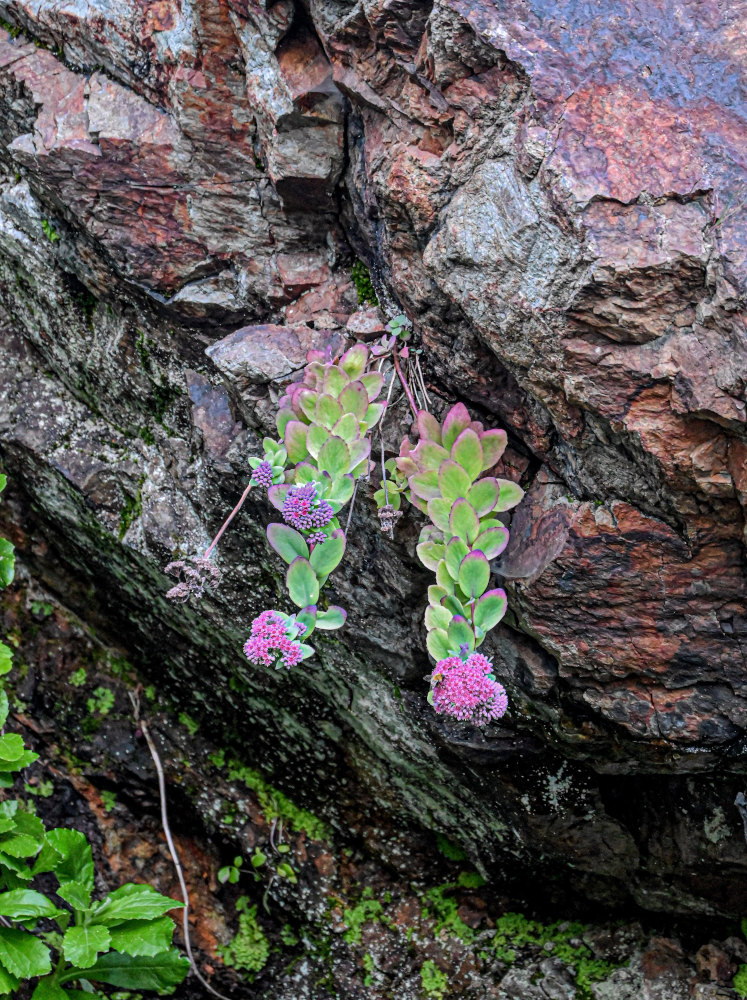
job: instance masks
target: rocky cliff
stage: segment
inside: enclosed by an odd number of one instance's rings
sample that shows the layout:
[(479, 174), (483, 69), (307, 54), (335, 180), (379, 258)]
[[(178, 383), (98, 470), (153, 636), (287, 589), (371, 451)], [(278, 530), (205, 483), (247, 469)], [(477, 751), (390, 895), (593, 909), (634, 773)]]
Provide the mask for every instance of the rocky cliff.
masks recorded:
[[(744, 321), (747, 286), (747, 10), (709, 0), (583, 3), (579, 0), (157, 0), (0, 0), (0, 301), (3, 335), (0, 380), (2, 461), (13, 481), (12, 528), (26, 565), (84, 619), (125, 647), (146, 677), (214, 736), (343, 829), (343, 802), (457, 839), (485, 875), (536, 894), (670, 912), (742, 915), (747, 907), (747, 853), (734, 795), (744, 787), (747, 713), (747, 335)], [(289, 679), (248, 667), (239, 650), (252, 617), (283, 599), (279, 564), (263, 538), (270, 508), (253, 496), (220, 550), (222, 588), (200, 605), (175, 608), (164, 599), (166, 561), (202, 550), (242, 490), (280, 390), (313, 346), (381, 329), (374, 313), (359, 313), (350, 270), (357, 257), (369, 266), (383, 314), (404, 311), (413, 320), (429, 390), (437, 401), (463, 400), (486, 424), (509, 430), (508, 472), (528, 491), (513, 520), (511, 545), (495, 569), (509, 589), (510, 615), (485, 644), (512, 699), (508, 716), (483, 732), (437, 718), (426, 703), (423, 612), (427, 577), (412, 556), (420, 522), (411, 511), (392, 542), (380, 535), (369, 497), (357, 505), (347, 559), (333, 586), (351, 612), (346, 627)], [(390, 425), (392, 451), (409, 424), (404, 406)]]

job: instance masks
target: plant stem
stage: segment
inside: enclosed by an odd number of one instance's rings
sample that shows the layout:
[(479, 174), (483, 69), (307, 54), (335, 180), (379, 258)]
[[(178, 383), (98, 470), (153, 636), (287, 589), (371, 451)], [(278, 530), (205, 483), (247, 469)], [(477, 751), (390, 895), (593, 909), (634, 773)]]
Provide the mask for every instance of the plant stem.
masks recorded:
[(209, 558), (210, 554), (223, 534), (227, 527), (234, 517), (240, 510), (252, 487), (251, 479), (239, 501), (227, 518), (210, 544), (204, 555), (205, 559)]
[(397, 352), (396, 347), (392, 349), (392, 357), (394, 366), (401, 383), (406, 394), (416, 422), (418, 418), (418, 410), (416, 405), (410, 388), (402, 372)]

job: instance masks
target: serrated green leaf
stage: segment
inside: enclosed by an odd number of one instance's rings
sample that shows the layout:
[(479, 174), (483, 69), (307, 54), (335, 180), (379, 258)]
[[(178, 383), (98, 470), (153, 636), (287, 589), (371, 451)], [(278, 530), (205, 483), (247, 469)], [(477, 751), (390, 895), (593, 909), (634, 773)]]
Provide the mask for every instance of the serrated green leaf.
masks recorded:
[(507, 606), (507, 599), (504, 589), (495, 589), (486, 593), (476, 602), (474, 616), (475, 625), (487, 631), (491, 629), (504, 617)]
[(58, 889), (57, 894), (64, 899), (76, 910), (88, 910), (91, 906), (91, 890), (89, 886), (76, 881), (68, 881), (62, 883)]
[(0, 538), (0, 587), (4, 587), (9, 586), (13, 579), (14, 573), (15, 558), (14, 553), (14, 547), (6, 538)]
[(11, 648), (4, 643), (0, 642), (0, 676), (7, 674), (12, 668), (12, 658), (13, 654)]
[[(154, 956), (133, 956), (112, 951), (103, 956), (91, 967), (86, 970), (85, 978), (127, 989), (139, 989), (169, 992), (183, 981), (190, 967), (188, 959), (181, 957), (174, 948)], [(64, 982), (79, 978), (79, 972), (73, 971), (64, 974), (59, 981)]]
[[(328, 576), (339, 564), (344, 556), (346, 541), (343, 531), (334, 531), (323, 543), (315, 545), (309, 559), (311, 566), (315, 572), (317, 577)], [(319, 623), (319, 618), (317, 618), (317, 627), (321, 627)]]
[(89, 969), (95, 962), (98, 954), (108, 950), (111, 943), (111, 936), (108, 928), (101, 926), (75, 926), (67, 929), (63, 937), (62, 948), (64, 955), (68, 962), (80, 969)]
[(266, 530), (267, 537), (271, 546), (281, 557), (285, 562), (290, 563), (299, 556), (309, 558), (309, 550), (307, 542), (300, 533), (288, 525), (279, 523), (271, 523)]
[(460, 587), (465, 594), (472, 598), (481, 596), (487, 587), (490, 576), (490, 569), (488, 561), (481, 552), (470, 552), (462, 561), (459, 568), (458, 582)]
[(0, 926), (0, 964), (13, 975), (24, 979), (45, 975), (51, 971), (51, 962), (49, 948), (40, 940), (30, 933), (20, 930)]
[(143, 956), (153, 956), (167, 951), (171, 945), (174, 928), (174, 923), (170, 917), (165, 916), (156, 920), (133, 920), (111, 929), (111, 947), (117, 951), (136, 957)]
[(459, 498), (466, 498), (472, 482), (465, 470), (457, 463), (452, 460), (442, 463), (439, 472), (439, 487), (444, 500), (452, 502)]
[(324, 611), (319, 613), (317, 620), (317, 628), (325, 630), (334, 630), (340, 628), (345, 624), (347, 613), (343, 608), (336, 606), (331, 606)]
[(0, 772), (6, 772), (19, 771), (29, 766), (37, 760), (39, 755), (31, 751), (26, 749), (18, 759), (14, 761), (7, 761), (0, 759)]
[(19, 760), (22, 756), (25, 748), (23, 738), (19, 735), (10, 733), (0, 736), (0, 759), (12, 762)]
[(14, 920), (18, 921), (28, 918), (55, 917), (60, 911), (47, 897), (32, 889), (22, 888), (0, 893), (0, 916), (10, 917)]
[(428, 632), (426, 643), (428, 651), (433, 658), (438, 661), (447, 657), (450, 655), (450, 651), (448, 635), (445, 629), (436, 628)]
[(133, 919), (155, 919), (174, 909), (180, 909), (184, 906), (183, 902), (162, 895), (148, 885), (128, 883), (110, 894), (95, 907), (91, 920), (91, 924), (100, 924), (112, 928)]
[(317, 603), (319, 592), (319, 582), (310, 561), (302, 557), (298, 557), (289, 565), (286, 577), (286, 583), (291, 599), (298, 607), (303, 608)]
[(0, 835), (0, 851), (15, 858), (24, 859), (36, 855), (44, 842), (44, 827), (42, 821), (37, 817), (19, 810), (15, 816), (15, 825), (13, 830)]
[[(93, 890), (94, 870), (91, 847), (85, 835), (79, 831), (70, 829), (56, 828), (47, 832), (45, 845), (34, 869), (34, 874), (43, 871), (53, 870), (60, 882), (76, 882)], [(47, 863), (47, 847), (50, 852), (51, 867), (39, 867), (40, 861)]]
[(461, 498), (456, 500), (451, 510), (449, 522), (451, 532), (470, 545), (475, 539), (479, 533), (480, 529), (479, 519), (474, 509), (467, 500)]
[(16, 996), (21, 983), (20, 978), (14, 976), (0, 964), (0, 995), (9, 995)]
[(465, 470), (471, 481), (477, 479), (483, 468), (483, 453), (479, 438), (473, 429), (467, 428), (460, 433), (451, 448), (451, 457)]
[(0, 727), (2, 727), (6, 724), (9, 713), (9, 703), (7, 694), (4, 690), (0, 689)]
[(320, 470), (328, 472), (333, 479), (348, 472), (351, 459), (351, 450), (343, 440), (335, 435), (331, 435), (320, 450), (317, 461)]

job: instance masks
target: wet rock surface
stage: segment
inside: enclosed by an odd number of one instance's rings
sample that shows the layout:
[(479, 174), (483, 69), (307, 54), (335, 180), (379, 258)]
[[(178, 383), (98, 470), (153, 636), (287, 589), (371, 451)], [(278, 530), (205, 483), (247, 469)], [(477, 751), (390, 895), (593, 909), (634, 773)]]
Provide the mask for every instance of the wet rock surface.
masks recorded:
[[(741, 7), (713, 2), (579, 3), (368, 2), (65, 3), (0, 0), (0, 262), (0, 446), (13, 491), (3, 513), (32, 572), (87, 620), (119, 638), (146, 679), (201, 722), (221, 745), (247, 746), (273, 767), (275, 782), (333, 819), (339, 797), (372, 804), (378, 814), (457, 838), (484, 875), (569, 905), (582, 899), (655, 911), (742, 915), (747, 904), (747, 850), (734, 796), (744, 788), (747, 642), (747, 387), (744, 42), (747, 26)], [(437, 719), (425, 702), (427, 665), (421, 623), (427, 577), (414, 559), (417, 515), (403, 517), (394, 544), (378, 534), (370, 498), (358, 502), (346, 566), (333, 578), (333, 598), (351, 609), (348, 624), (291, 683), (242, 664), (241, 639), (255, 613), (283, 601), (279, 569), (262, 535), (271, 510), (255, 494), (220, 550), (223, 586), (199, 607), (172, 608), (165, 600), (164, 563), (203, 550), (249, 477), (248, 458), (272, 424), (275, 400), (308, 346), (377, 333), (383, 316), (404, 310), (412, 319), (435, 404), (462, 398), (484, 422), (509, 429), (513, 476), (528, 490), (514, 517), (512, 545), (494, 569), (508, 584), (511, 614), (487, 643), (513, 705), (504, 722), (482, 733)], [(358, 314), (349, 269), (358, 255), (370, 266), (382, 312)], [(407, 408), (398, 401), (386, 438), (391, 448), (408, 428)], [(548, 968), (550, 995), (563, 995), (563, 976)]]

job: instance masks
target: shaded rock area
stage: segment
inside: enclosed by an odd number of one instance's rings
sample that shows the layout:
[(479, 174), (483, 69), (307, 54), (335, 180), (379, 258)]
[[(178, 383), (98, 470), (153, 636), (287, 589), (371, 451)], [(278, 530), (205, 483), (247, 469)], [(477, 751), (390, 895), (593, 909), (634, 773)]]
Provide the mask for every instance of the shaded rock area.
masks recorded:
[[(122, 651), (92, 631), (19, 567), (18, 583), (2, 597), (2, 624), (14, 647), (12, 724), (41, 756), (17, 783), (17, 793), (48, 822), (84, 830), (93, 843), (97, 866), (97, 893), (104, 893), (125, 880), (147, 880), (176, 899), (181, 895), (159, 820), (160, 806), (152, 761), (133, 713), (130, 695), (138, 696), (165, 765), (172, 829), (191, 897), (190, 935), (202, 969), (215, 988), (230, 996), (290, 1000), (449, 997), (504, 1000), (608, 1000), (631, 997), (655, 1000), (713, 999), (737, 996), (727, 985), (747, 955), (747, 943), (737, 924), (715, 920), (581, 922), (552, 915), (517, 912), (520, 901), (485, 883), (456, 844), (424, 831), (392, 824), (386, 814), (363, 816), (356, 799), (341, 791), (338, 820), (332, 828), (279, 793), (247, 746), (241, 762), (203, 736), (201, 727), (151, 686), (145, 688)], [(220, 958), (242, 938), (235, 905), (243, 897), (256, 906), (265, 949), (259, 972), (226, 967)], [(238, 883), (220, 884), (220, 866), (232, 863), (238, 851), (244, 860)], [(177, 1000), (205, 997), (205, 989), (190, 977), (176, 993)], [(278, 875), (282, 863), (291, 864), (296, 883)], [(260, 853), (266, 860), (255, 869), (249, 860)], [(255, 954), (245, 942), (244, 955)]]
[[(274, 783), (334, 826), (352, 803), (376, 835), (364, 843), (370, 857), (390, 858), (395, 829), (436, 831), (460, 843), (473, 866), (500, 892), (572, 910), (585, 904), (736, 918), (747, 912), (747, 850), (735, 796), (745, 788), (747, 701), (747, 442), (745, 10), (713, 0), (580, 2), (335, 0), (106, 2), (0, 0), (0, 290), (0, 449), (12, 483), (2, 514), (30, 573), (85, 621), (121, 644), (147, 684), (197, 721), (206, 737), (269, 767)], [(370, 497), (359, 499), (346, 563), (331, 581), (332, 598), (350, 610), (346, 629), (318, 642), (318, 655), (288, 679), (249, 668), (239, 652), (251, 618), (266, 607), (285, 607), (280, 566), (263, 538), (271, 509), (254, 493), (219, 551), (222, 588), (199, 606), (170, 607), (160, 566), (203, 550), (244, 487), (262, 434), (272, 430), (275, 401), (310, 347), (377, 335), (386, 316), (403, 310), (411, 318), (436, 409), (461, 398), (485, 424), (509, 430), (506, 472), (528, 491), (512, 522), (512, 543), (494, 570), (508, 584), (510, 614), (485, 645), (512, 700), (507, 718), (483, 732), (437, 718), (426, 703), (423, 613), (427, 575), (413, 558), (421, 520), (408, 512), (393, 543), (379, 534)], [(351, 268), (357, 256), (369, 266), (381, 307), (358, 312)], [(386, 424), (388, 449), (410, 428), (406, 403), (397, 399)], [(533, 996), (524, 981), (511, 995)]]

